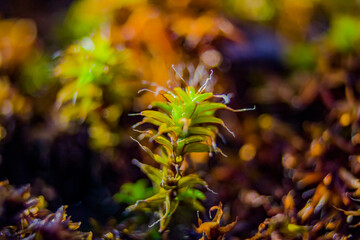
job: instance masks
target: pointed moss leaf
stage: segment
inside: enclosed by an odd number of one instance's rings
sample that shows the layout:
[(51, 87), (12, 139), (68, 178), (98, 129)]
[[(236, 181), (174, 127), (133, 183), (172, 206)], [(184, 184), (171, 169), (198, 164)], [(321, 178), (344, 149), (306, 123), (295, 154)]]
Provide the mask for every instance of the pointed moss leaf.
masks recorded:
[(149, 118), (156, 119), (154, 120), (158, 121), (162, 123), (165, 123), (170, 126), (174, 126), (174, 121), (166, 115), (165, 114), (158, 111), (150, 110), (145, 110), (141, 112), (141, 115)]
[(191, 117), (196, 116), (197, 111), (198, 112), (197, 108), (197, 104), (184, 104), (184, 108), (183, 117), (189, 118), (193, 118)]
[(163, 122), (150, 117), (145, 117), (142, 121), (142, 122), (147, 123), (148, 123), (152, 124), (156, 126), (161, 126), (159, 125), (163, 124)]
[(200, 116), (202, 117), (198, 117), (191, 122), (192, 126), (199, 124), (218, 124), (222, 126), (234, 137), (235, 137), (235, 135), (224, 123), (221, 119), (211, 116)]
[(174, 90), (178, 96), (179, 96), (183, 103), (190, 103), (191, 101), (190, 97), (188, 95), (185, 91), (180, 88), (176, 87), (178, 88), (175, 88)]
[(164, 123), (162, 122), (161, 122), (152, 118), (145, 117), (142, 121), (137, 123), (132, 126), (133, 129), (135, 129), (141, 125), (145, 123), (150, 123), (156, 126), (160, 126), (160, 125)]
[(165, 231), (170, 221), (171, 217), (176, 210), (179, 204), (179, 201), (175, 200), (170, 200), (170, 199), (167, 195), (167, 197), (165, 201), (165, 209), (166, 209), (164, 214), (161, 214), (160, 219), (160, 227), (159, 232), (161, 232)]
[(207, 110), (209, 111), (198, 112), (197, 116), (198, 118), (201, 117), (205, 117), (214, 116), (216, 110)]
[(179, 143), (183, 143), (188, 144), (198, 142), (204, 141), (208, 140), (205, 138), (207, 137), (196, 135), (195, 136), (191, 136), (184, 139), (178, 142)]
[(194, 87), (192, 86), (190, 86), (186, 88), (186, 91), (188, 95), (189, 95), (191, 99), (195, 97), (196, 95), (196, 91)]
[[(201, 142), (206, 141), (207, 139), (205, 136), (197, 135), (193, 136), (191, 136), (184, 139), (180, 141), (178, 141), (177, 152), (177, 154), (179, 154), (184, 151), (182, 150), (189, 145), (189, 144)], [(209, 147), (208, 146), (205, 152), (207, 152), (209, 151)], [(186, 150), (187, 152), (189, 148), (187, 148)]]
[(227, 108), (227, 106), (225, 104), (221, 103), (205, 102), (204, 102), (198, 105), (198, 112), (201, 113), (208, 111), (215, 111), (215, 110)]
[(156, 154), (154, 154), (155, 159), (154, 160), (163, 166), (167, 168), (169, 168), (170, 167), (168, 158), (164, 153), (163, 156)]
[(159, 135), (162, 134), (170, 132), (174, 132), (175, 135), (181, 135), (179, 134), (183, 131), (182, 130), (179, 126), (171, 127), (170, 127), (165, 124), (163, 124), (159, 127), (158, 132)]
[(185, 154), (195, 152), (210, 152), (212, 150), (210, 146), (206, 144), (200, 143), (192, 143), (185, 146), (183, 152), (181, 153)]
[(151, 105), (153, 107), (158, 108), (158, 109), (163, 111), (164, 112), (168, 115), (172, 115), (171, 114), (172, 109), (171, 106), (166, 103), (162, 102), (152, 102)]
[(173, 146), (169, 140), (162, 136), (158, 136), (154, 138), (155, 141), (160, 144), (167, 150), (169, 154), (173, 152)]
[(193, 102), (197, 102), (199, 103), (203, 101), (212, 97), (214, 95), (211, 93), (201, 93), (203, 94), (199, 94), (192, 99)]
[(176, 103), (176, 99), (174, 95), (168, 93), (164, 93), (166, 94), (163, 94), (163, 96), (168, 102), (172, 103)]
[(156, 168), (146, 164), (140, 163), (139, 161), (135, 160), (133, 160), (134, 164), (138, 166), (150, 179), (152, 182), (159, 186), (160, 186), (162, 179), (163, 175), (162, 171)]
[(191, 123), (192, 126), (199, 124), (215, 124), (224, 125), (224, 122), (220, 119), (213, 116), (204, 116), (202, 117), (198, 117), (194, 119)]
[(207, 186), (207, 183), (197, 175), (195, 174), (191, 174), (186, 176), (185, 176), (181, 178), (178, 182), (178, 189), (189, 187), (192, 187), (196, 185), (200, 185)]
[(182, 104), (174, 103), (176, 104), (171, 104), (172, 110), (172, 112), (171, 116), (175, 123), (178, 122), (179, 119), (182, 118), (183, 113), (184, 111), (182, 107)]
[[(138, 143), (138, 144), (144, 151), (148, 153), (151, 158), (155, 159), (153, 152), (147, 147), (143, 145), (137, 140), (131, 137), (130, 137), (131, 139), (137, 143)], [(136, 162), (135, 164), (137, 164)]]
[(217, 126), (212, 125), (208, 125), (207, 127), (206, 125), (206, 128), (212, 131), (216, 134), (218, 133), (218, 129)]
[(135, 204), (128, 207), (127, 210), (128, 211), (140, 210), (145, 209), (152, 206), (156, 207), (157, 206), (165, 201), (167, 194), (167, 192), (165, 191), (160, 191), (160, 192), (144, 200), (140, 200), (135, 203)]
[(210, 128), (200, 127), (190, 127), (188, 131), (190, 135), (204, 135), (210, 137), (213, 141), (216, 137), (216, 133), (212, 130)]

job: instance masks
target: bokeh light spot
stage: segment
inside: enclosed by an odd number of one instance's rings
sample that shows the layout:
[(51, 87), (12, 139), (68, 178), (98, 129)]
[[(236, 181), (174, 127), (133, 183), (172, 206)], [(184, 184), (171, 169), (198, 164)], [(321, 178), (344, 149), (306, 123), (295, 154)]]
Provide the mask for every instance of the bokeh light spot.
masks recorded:
[(249, 161), (253, 159), (255, 157), (256, 153), (256, 149), (254, 145), (252, 144), (247, 143), (242, 146), (239, 152), (240, 159), (244, 160), (245, 161)]

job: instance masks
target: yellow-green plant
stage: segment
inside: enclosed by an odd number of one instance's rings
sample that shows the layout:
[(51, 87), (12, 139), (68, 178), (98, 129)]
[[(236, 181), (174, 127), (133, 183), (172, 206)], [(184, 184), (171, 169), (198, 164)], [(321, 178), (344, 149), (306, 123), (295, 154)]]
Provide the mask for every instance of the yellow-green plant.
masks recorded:
[(55, 105), (59, 111), (59, 121), (62, 125), (68, 126), (71, 121), (85, 122), (88, 124), (92, 147), (96, 149), (104, 149), (116, 146), (120, 141), (118, 124), (118, 120), (124, 109), (128, 108), (129, 103), (135, 93), (136, 88), (133, 83), (136, 79), (133, 69), (129, 63), (131, 60), (130, 52), (125, 48), (119, 49), (112, 45), (107, 35), (102, 33), (98, 33), (93, 36), (84, 38), (68, 47), (61, 55), (57, 66), (54, 71), (55, 76), (59, 77), (62, 86), (58, 93)]
[[(201, 185), (208, 189), (207, 183), (197, 174), (187, 174), (181, 170), (184, 160), (188, 154), (196, 152), (221, 152), (216, 143), (216, 137), (218, 133), (217, 125), (221, 125), (234, 135), (225, 125), (223, 120), (214, 116), (217, 109), (224, 109), (236, 112), (246, 111), (250, 109), (233, 110), (226, 105), (229, 101), (228, 95), (215, 95), (211, 92), (206, 92), (206, 86), (211, 79), (212, 73), (206, 81), (198, 90), (193, 86), (188, 86), (186, 82), (181, 78), (186, 85), (186, 88), (176, 87), (172, 90), (161, 88), (159, 92), (165, 101), (156, 101), (151, 104), (151, 109), (142, 111), (139, 115), (144, 117), (142, 121), (134, 125), (133, 128), (140, 133), (139, 139), (147, 138), (151, 141), (155, 141), (159, 146), (159, 152), (155, 153), (147, 147), (143, 145), (137, 140), (133, 139), (162, 167), (160, 169), (139, 162), (135, 160), (135, 164), (149, 177), (156, 187), (156, 194), (146, 199), (138, 201), (133, 205), (128, 208), (129, 210), (157, 208), (160, 218), (155, 223), (160, 222), (160, 232), (165, 230), (173, 214), (181, 201), (190, 203), (197, 209), (204, 210), (199, 200), (204, 200), (205, 196), (202, 192), (194, 188), (197, 185)], [(143, 130), (137, 128), (146, 123), (153, 125), (153, 127)], [(218, 97), (224, 98), (224, 103), (216, 102), (212, 102), (213, 99)]]

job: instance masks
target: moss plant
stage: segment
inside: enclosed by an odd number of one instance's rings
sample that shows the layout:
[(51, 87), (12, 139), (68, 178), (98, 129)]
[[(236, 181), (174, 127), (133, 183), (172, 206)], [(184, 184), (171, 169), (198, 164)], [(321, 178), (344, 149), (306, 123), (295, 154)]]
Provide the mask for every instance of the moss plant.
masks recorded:
[[(186, 202), (192, 204), (198, 209), (203, 208), (199, 201), (205, 198), (202, 192), (194, 188), (197, 185), (201, 185), (209, 190), (206, 182), (196, 173), (191, 174), (187, 174), (181, 169), (185, 159), (188, 154), (196, 152), (209, 152), (210, 156), (213, 152), (218, 152), (222, 153), (216, 144), (216, 138), (218, 134), (218, 130), (217, 126), (222, 126), (234, 135), (226, 126), (220, 118), (215, 117), (216, 110), (220, 109), (224, 109), (236, 112), (246, 111), (250, 109), (243, 109), (235, 110), (230, 108), (226, 105), (229, 101), (229, 97), (225, 95), (216, 96), (211, 92), (206, 92), (206, 87), (212, 76), (212, 71), (210, 76), (201, 87), (197, 89), (193, 86), (189, 86), (183, 78), (178, 74), (185, 84), (186, 88), (176, 87), (171, 90), (160, 88), (159, 93), (165, 99), (162, 101), (157, 101), (152, 103), (149, 110), (142, 111), (139, 115), (144, 117), (141, 122), (137, 123), (133, 127), (136, 131), (140, 133), (139, 140), (146, 138), (151, 141), (155, 141), (159, 146), (159, 152), (155, 153), (135, 139), (142, 149), (148, 153), (153, 160), (160, 164), (160, 169), (135, 160), (134, 163), (149, 177), (156, 187), (156, 193), (152, 196), (144, 200), (137, 201), (134, 205), (130, 206), (127, 210), (132, 210), (152, 208), (158, 208), (159, 219), (152, 226), (160, 221), (160, 233), (166, 229), (172, 215), (176, 210), (180, 202)], [(148, 122), (152, 127), (139, 131), (139, 127)], [(212, 101), (217, 98), (224, 99), (223, 103)]]
[(46, 207), (47, 204), (43, 196), (32, 197), (30, 193), (30, 187), (29, 185), (18, 188), (11, 186), (8, 181), (0, 181), (0, 240), (24, 239), (31, 240), (61, 240), (65, 239), (74, 240), (92, 240), (92, 233), (79, 232), (80, 222), (73, 222), (66, 213), (67, 206), (61, 206), (55, 213), (51, 213)]
[(216, 214), (212, 220), (212, 221), (207, 222), (203, 222), (198, 216), (198, 225), (200, 225), (196, 228), (196, 232), (201, 233), (202, 233), (203, 237), (198, 240), (205, 240), (205, 235), (208, 240), (215, 239), (224, 239), (225, 234), (231, 230), (235, 225), (237, 223), (237, 219), (233, 222), (225, 226), (221, 227), (220, 223), (223, 213), (222, 207), (222, 203), (220, 202), (218, 206), (214, 206), (210, 208), (209, 213), (210, 217), (211, 216), (211, 212), (216, 210)]

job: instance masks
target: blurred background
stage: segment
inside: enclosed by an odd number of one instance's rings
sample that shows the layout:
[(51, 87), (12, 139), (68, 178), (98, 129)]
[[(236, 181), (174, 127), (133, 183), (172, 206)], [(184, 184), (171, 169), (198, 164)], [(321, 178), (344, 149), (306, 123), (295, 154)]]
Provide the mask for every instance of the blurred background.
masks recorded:
[[(324, 239), (340, 236), (359, 235), (343, 213), (332, 207), (356, 211), (357, 184), (360, 168), (359, 98), (360, 90), (360, 2), (356, 0), (339, 1), (335, 0), (186, 0), (182, 1), (132, 0), (0, 0), (0, 180), (8, 179), (14, 187), (30, 183), (32, 194), (44, 196), (52, 212), (65, 203), (73, 220), (82, 222), (81, 229), (99, 234), (108, 228), (130, 229), (127, 238), (132, 239), (158, 239), (157, 230), (147, 228), (149, 214), (138, 216), (125, 213), (124, 209), (129, 205), (152, 194), (151, 182), (130, 162), (134, 158), (152, 162), (129, 137), (136, 135), (131, 128), (140, 118), (127, 116), (147, 107), (155, 98), (151, 93), (137, 93), (140, 89), (159, 86), (177, 85), (172, 65), (180, 72), (189, 83), (203, 82), (213, 68), (214, 74), (211, 89), (215, 94), (232, 93), (231, 107), (235, 109), (256, 106), (256, 110), (237, 114), (219, 111), (219, 115), (235, 134), (235, 138), (222, 129), (223, 141), (219, 140), (219, 145), (229, 157), (195, 154), (191, 156), (192, 167), (206, 180), (217, 195), (205, 191), (204, 206), (208, 209), (220, 201), (224, 203), (224, 222), (228, 223), (239, 217), (238, 223), (228, 235), (229, 239), (244, 239), (256, 235), (260, 223), (279, 214), (286, 217), (282, 220), (272, 220), (278, 224), (288, 221), (309, 226), (323, 224), (310, 233), (311, 239)], [(169, 239), (199, 239), (193, 228), (196, 220), (195, 210), (185, 208), (172, 219)], [(278, 230), (280, 238), (290, 232)], [(289, 204), (285, 199), (292, 199), (293, 205)]]

